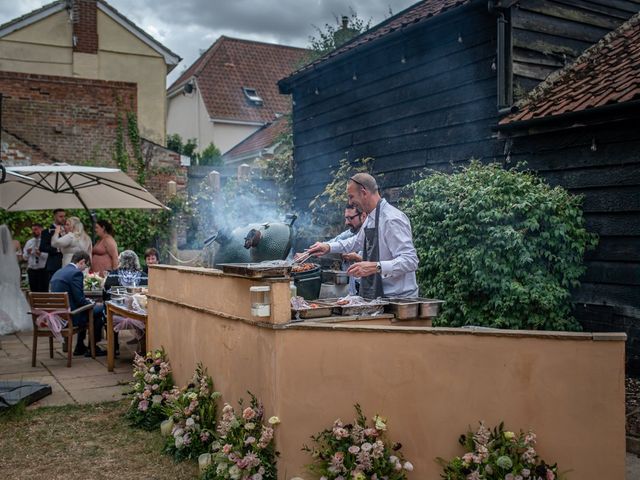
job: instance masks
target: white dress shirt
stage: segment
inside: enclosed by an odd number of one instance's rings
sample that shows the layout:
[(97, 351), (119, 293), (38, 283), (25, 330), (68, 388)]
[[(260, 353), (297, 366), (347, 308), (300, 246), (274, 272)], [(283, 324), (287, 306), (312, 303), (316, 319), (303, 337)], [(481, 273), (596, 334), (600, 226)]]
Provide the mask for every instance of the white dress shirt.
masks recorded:
[[(383, 199), (379, 205), (380, 211), (378, 232), (379, 252), (383, 289), (385, 297), (417, 297), (419, 293), (415, 273), (418, 267), (418, 257), (412, 239), (412, 231), (408, 217), (402, 212)], [(364, 249), (365, 228), (375, 228), (376, 208), (367, 217), (358, 234), (350, 238), (329, 242), (330, 252), (341, 253), (360, 251)]]
[[(49, 254), (45, 252), (41, 252), (40, 255), (36, 255), (36, 249), (39, 249), (41, 238), (31, 237), (26, 243), (23, 250), (23, 258), (27, 259), (27, 268), (32, 270), (36, 270), (45, 268), (48, 255)], [(29, 249), (31, 249), (31, 253), (27, 253)]]

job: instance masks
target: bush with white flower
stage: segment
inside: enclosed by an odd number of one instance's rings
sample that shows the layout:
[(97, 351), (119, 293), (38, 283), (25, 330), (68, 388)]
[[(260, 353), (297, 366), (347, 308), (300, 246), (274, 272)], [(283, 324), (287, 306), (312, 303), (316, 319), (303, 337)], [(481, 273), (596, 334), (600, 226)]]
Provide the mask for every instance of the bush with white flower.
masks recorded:
[(223, 408), (222, 415), (217, 427), (217, 439), (212, 446), (211, 463), (204, 471), (201, 479), (206, 480), (277, 480), (276, 458), (278, 454), (275, 449), (274, 437), (274, 429), (280, 422), (279, 418), (272, 415), (265, 423), (263, 405), (254, 395), (249, 392), (251, 399), (250, 405), (244, 409), (240, 400), (240, 415), (236, 414), (233, 407), (226, 402)]
[(310, 447), (306, 445), (302, 449), (311, 454), (313, 461), (307, 468), (322, 480), (406, 480), (408, 472), (413, 471), (413, 465), (404, 459), (400, 450), (402, 445), (398, 443), (391, 444), (386, 438), (387, 420), (376, 414), (372, 421), (368, 423), (359, 404), (355, 405), (357, 417), (353, 424), (345, 424), (339, 419), (335, 421), (333, 427), (325, 430), (311, 437), (316, 445)]
[(172, 422), (171, 435), (166, 438), (165, 453), (172, 455), (176, 461), (187, 459), (197, 459), (200, 454), (208, 452), (210, 447), (214, 440), (217, 412), (217, 399), (221, 394), (213, 390), (213, 381), (202, 364), (198, 364), (197, 368), (191, 381), (182, 391), (178, 392), (174, 401), (169, 404), (166, 410), (170, 417), (168, 421)]
[(154, 430), (167, 418), (166, 407), (169, 402), (173, 401), (175, 394), (170, 364), (163, 349), (152, 351), (143, 356), (136, 354), (133, 363), (133, 373), (134, 381), (132, 382), (131, 401), (126, 417), (132, 426), (149, 430)]
[(437, 459), (444, 469), (441, 478), (448, 480), (558, 480), (562, 478), (556, 464), (550, 465), (540, 459), (535, 449), (536, 443), (536, 435), (532, 431), (515, 433), (510, 431), (505, 431), (503, 422), (491, 431), (480, 421), (480, 428), (475, 432), (470, 430), (465, 434), (460, 436), (459, 441), (467, 451), (463, 456), (447, 461), (441, 458)]

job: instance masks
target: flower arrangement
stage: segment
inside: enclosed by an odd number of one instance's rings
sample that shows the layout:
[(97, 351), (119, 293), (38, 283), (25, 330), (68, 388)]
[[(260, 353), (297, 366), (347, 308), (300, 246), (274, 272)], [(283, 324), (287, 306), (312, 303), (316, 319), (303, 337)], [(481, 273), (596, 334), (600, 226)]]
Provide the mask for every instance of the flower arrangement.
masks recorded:
[(84, 278), (84, 290), (98, 290), (102, 289), (105, 281), (106, 280), (96, 273), (87, 273)]
[(131, 396), (131, 402), (126, 416), (132, 426), (150, 430), (156, 429), (167, 416), (165, 409), (168, 403), (174, 399), (173, 382), (170, 365), (164, 350), (160, 349), (153, 352), (149, 352), (144, 356), (136, 354), (133, 363), (133, 378)]
[(241, 414), (237, 415), (232, 406), (226, 402), (222, 411), (222, 416), (217, 428), (218, 440), (212, 446), (211, 464), (205, 469), (202, 476), (203, 480), (277, 480), (276, 460), (277, 454), (273, 438), (275, 426), (280, 423), (279, 417), (271, 416), (265, 424), (263, 405), (249, 392), (251, 399), (250, 405), (242, 410), (242, 401), (239, 402)]
[(217, 408), (216, 402), (221, 393), (213, 391), (213, 381), (202, 364), (198, 364), (191, 382), (181, 391), (177, 393), (174, 400), (167, 406), (166, 410), (170, 417), (169, 421), (173, 423), (171, 430), (171, 435), (166, 438), (165, 452), (173, 456), (176, 461), (187, 459), (197, 459), (200, 454), (207, 452), (214, 439), (214, 433), (216, 424)]
[(459, 441), (467, 451), (462, 457), (456, 457), (448, 462), (440, 458), (436, 459), (444, 468), (441, 478), (448, 480), (554, 480), (561, 478), (556, 464), (550, 465), (539, 459), (538, 455), (535, 449), (536, 441), (536, 435), (530, 431), (525, 434), (522, 430), (517, 434), (510, 431), (505, 431), (503, 422), (491, 431), (481, 421), (480, 426), (476, 433), (470, 430), (465, 435), (461, 435)]
[(407, 480), (407, 472), (413, 471), (413, 466), (409, 461), (405, 461), (400, 451), (402, 444), (396, 443), (391, 445), (386, 438), (387, 422), (382, 416), (375, 415), (371, 423), (367, 422), (359, 404), (355, 405), (357, 417), (353, 424), (345, 424), (339, 419), (335, 421), (333, 427), (325, 430), (316, 435), (311, 437), (315, 443), (314, 447), (304, 446), (303, 450), (311, 454), (313, 461), (308, 467), (311, 472), (320, 476), (320, 480)]

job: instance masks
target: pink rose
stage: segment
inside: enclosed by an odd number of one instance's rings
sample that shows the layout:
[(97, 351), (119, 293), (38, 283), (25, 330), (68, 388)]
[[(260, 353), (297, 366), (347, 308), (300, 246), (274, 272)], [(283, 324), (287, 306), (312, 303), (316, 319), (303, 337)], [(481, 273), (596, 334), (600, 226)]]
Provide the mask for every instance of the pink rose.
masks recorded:
[(555, 475), (552, 470), (548, 469), (547, 468), (546, 475), (546, 480), (555, 480)]
[(226, 455), (227, 455), (231, 452), (232, 448), (232, 445), (228, 444), (225, 444), (222, 449), (223, 453)]
[(248, 407), (244, 410), (242, 415), (245, 420), (249, 420), (253, 419), (256, 415), (256, 412), (250, 407)]

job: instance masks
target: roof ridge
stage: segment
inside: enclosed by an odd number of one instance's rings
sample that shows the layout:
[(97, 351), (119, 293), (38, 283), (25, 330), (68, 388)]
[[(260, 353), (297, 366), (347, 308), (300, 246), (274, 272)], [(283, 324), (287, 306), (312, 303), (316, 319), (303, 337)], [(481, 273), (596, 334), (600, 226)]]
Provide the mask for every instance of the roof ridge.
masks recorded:
[(307, 48), (301, 47), (296, 47), (291, 45), (287, 45), (278, 43), (261, 41), (241, 38), (228, 36), (229, 35), (221, 35), (217, 40), (223, 39), (241, 42), (246, 43), (259, 44), (281, 48), (284, 48), (298, 50), (308, 50)]
[(599, 53), (604, 47), (610, 43), (611, 39), (618, 37), (626, 31), (633, 27), (640, 22), (640, 11), (617, 28), (609, 32), (596, 43), (585, 50), (577, 57), (573, 61), (562, 68), (551, 73), (539, 84), (524, 97), (515, 104), (518, 107), (523, 108), (530, 105), (546, 95), (564, 76), (573, 71), (581, 64), (592, 59), (594, 55)]

